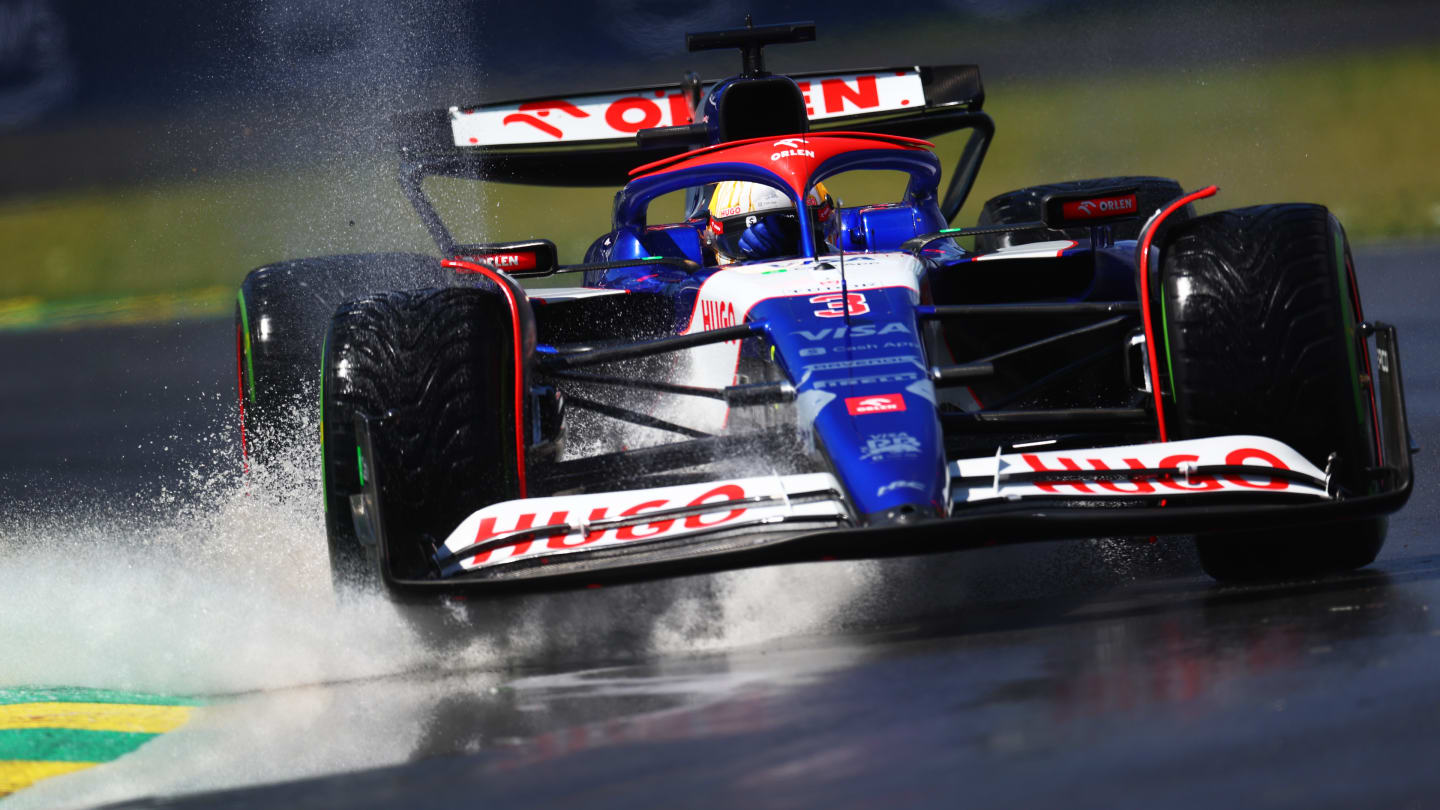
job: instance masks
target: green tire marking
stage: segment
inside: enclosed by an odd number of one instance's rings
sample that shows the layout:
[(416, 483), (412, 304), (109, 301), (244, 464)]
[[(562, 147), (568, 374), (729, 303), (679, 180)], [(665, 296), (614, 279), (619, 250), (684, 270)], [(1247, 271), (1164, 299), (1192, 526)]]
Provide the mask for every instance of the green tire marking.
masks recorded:
[[(1172, 396), (1175, 396), (1173, 362), (1173, 356), (1170, 345), (1168, 326), (1168, 320), (1165, 302), (1166, 298), (1162, 286), (1160, 298), (1161, 308), (1161, 326), (1164, 348), (1166, 355), (1166, 367), (1172, 390)], [(1159, 380), (1151, 382), (1159, 390)]]
[(102, 731), (67, 729), (0, 729), (0, 760), (19, 760), (73, 762), (102, 762), (112, 760), (135, 750), (158, 735), (151, 733)]
[(364, 461), (361, 447), (358, 443), (356, 447), (357, 469), (359, 475), (359, 479), (361, 487), (365, 487)]
[(253, 357), (247, 309), (242, 289), (237, 292), (237, 298), (244, 338), (244, 352), (247, 371), (248, 390), (249, 398), (252, 404), (256, 401), (256, 387), (253, 363)]

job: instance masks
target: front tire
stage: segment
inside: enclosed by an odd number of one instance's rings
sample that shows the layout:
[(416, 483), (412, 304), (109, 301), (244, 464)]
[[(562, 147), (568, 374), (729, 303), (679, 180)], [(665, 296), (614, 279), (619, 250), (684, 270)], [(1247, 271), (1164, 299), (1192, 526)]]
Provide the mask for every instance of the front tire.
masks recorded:
[[(1283, 204), (1224, 211), (1180, 223), (1170, 229), (1164, 248), (1159, 296), (1166, 344), (1172, 404), (1166, 426), (1178, 439), (1233, 434), (1257, 434), (1284, 441), (1321, 469), (1330, 467), (1331, 453), (1338, 454), (1333, 473), (1343, 495), (1363, 495), (1373, 490), (1370, 470), (1377, 466), (1378, 443), (1366, 344), (1358, 328), (1362, 317), (1349, 246), (1339, 222), (1321, 205)], [(1383, 543), (1387, 524), (1381, 516), (1332, 525), (1201, 536), (1196, 541), (1203, 569), (1219, 580), (1237, 580), (1309, 575), (1357, 568), (1372, 563)]]
[[(429, 569), (430, 542), (441, 542), (466, 517), (481, 506), (521, 496), (525, 459), (516, 439), (517, 391), (527, 391), (525, 379), (515, 377), (516, 352), (522, 353), (522, 368), (528, 368), (534, 340), (514, 341), (514, 313), (498, 290), (482, 288), (449, 288), (379, 294), (343, 305), (334, 315), (325, 347), (321, 433), (327, 532), (336, 586), (372, 585), (381, 581), (381, 560), (387, 560), (392, 576), (423, 579)], [(403, 527), (403, 535), (389, 537), (385, 553), (360, 541), (352, 519), (350, 496), (362, 492), (355, 429), (355, 416), (384, 421), (386, 458), (368, 460), (382, 481), (381, 504), (387, 527)]]

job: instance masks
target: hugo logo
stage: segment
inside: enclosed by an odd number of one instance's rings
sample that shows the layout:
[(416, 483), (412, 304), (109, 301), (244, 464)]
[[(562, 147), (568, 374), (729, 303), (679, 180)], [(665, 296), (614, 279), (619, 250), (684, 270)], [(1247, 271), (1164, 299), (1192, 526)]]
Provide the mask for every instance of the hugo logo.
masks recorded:
[[(1144, 475), (1133, 477), (1124, 482), (1085, 479), (1085, 468), (1074, 458), (1059, 456), (1052, 459), (1059, 467), (1048, 467), (1038, 455), (1024, 453), (1021, 458), (1034, 472), (1052, 472), (1071, 471), (1077, 473), (1076, 480), (1036, 482), (1035, 486), (1045, 492), (1056, 493), (1059, 487), (1066, 487), (1078, 493), (1095, 494), (1092, 486), (1109, 492), (1127, 494), (1145, 494), (1157, 491), (1153, 481), (1166, 489), (1178, 491), (1210, 491), (1236, 487), (1252, 489), (1283, 490), (1290, 486), (1286, 479), (1274, 478), (1264, 482), (1249, 481), (1247, 477), (1263, 477), (1263, 471), (1259, 470), (1252, 474), (1215, 477), (1199, 475), (1181, 477)], [(1269, 452), (1256, 448), (1239, 448), (1228, 453), (1223, 464), (1238, 466), (1257, 459), (1277, 469), (1290, 469), (1283, 461)], [(1183, 465), (1199, 462), (1199, 456), (1192, 454), (1175, 454), (1163, 457), (1155, 467), (1161, 469), (1173, 469), (1180, 473)], [(1093, 471), (1108, 471), (1112, 468), (1099, 458), (1087, 458), (1085, 462)], [(1138, 458), (1124, 458), (1124, 464), (1135, 471), (1147, 468)]]
[(736, 325), (736, 313), (733, 303), (714, 300), (701, 300), (700, 307), (702, 330), (707, 331)]
[[(723, 506), (712, 512), (681, 517), (659, 518), (649, 523), (640, 523), (609, 529), (593, 529), (583, 532), (580, 528), (567, 524), (571, 510), (554, 510), (542, 526), (556, 526), (556, 531), (522, 540), (513, 545), (482, 551), (469, 561), (474, 565), (526, 556), (539, 556), (548, 550), (557, 551), (585, 546), (601, 541), (622, 542), (644, 539), (674, 532), (694, 531), (729, 522), (743, 516), (747, 510), (747, 505), (739, 505), (722, 512)], [(539, 514), (532, 512), (486, 515), (480, 522), (473, 542), (479, 543), (513, 531), (522, 531), (536, 527)], [(700, 506), (707, 503), (743, 500), (747, 495), (743, 487), (732, 482), (718, 485), (681, 506)], [(615, 517), (633, 517), (675, 505), (665, 498), (661, 497), (632, 504), (617, 513)], [(587, 523), (602, 520), (611, 516), (610, 507), (602, 506), (589, 510)], [(513, 527), (503, 529), (498, 523), (511, 517), (515, 520)]]

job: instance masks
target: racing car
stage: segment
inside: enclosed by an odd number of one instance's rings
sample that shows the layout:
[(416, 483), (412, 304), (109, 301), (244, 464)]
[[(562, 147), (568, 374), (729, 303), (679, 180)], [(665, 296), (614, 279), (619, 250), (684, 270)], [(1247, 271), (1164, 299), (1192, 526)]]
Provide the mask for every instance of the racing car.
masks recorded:
[[(739, 49), (742, 72), (714, 83), (688, 73), (681, 83), (427, 111), (400, 117), (399, 179), (440, 255), (380, 254), (299, 259), (253, 270), (241, 285), (235, 320), (242, 446), (247, 463), (273, 461), (295, 414), (319, 407), (322, 492), (335, 582), (380, 582), (397, 601), (566, 589), (778, 563), (939, 553), (1029, 540), (1193, 534), (1204, 570), (1221, 581), (1352, 569), (1372, 562), (1413, 484), (1396, 329), (1364, 319), (1349, 245), (1339, 221), (1320, 204), (1271, 204), (1198, 215), (1193, 205), (1218, 193), (1144, 175), (1041, 184), (990, 198), (971, 227), (954, 227), (994, 132), (977, 67), (961, 64), (780, 76), (764, 69), (765, 46), (814, 40), (814, 24), (793, 22), (687, 35), (689, 50)], [(611, 230), (596, 237), (580, 264), (562, 265), (541, 221), (524, 241), (459, 244), (425, 193), (429, 176), (539, 185), (616, 187)], [(964, 132), (964, 147), (947, 180), (929, 137)], [(739, 187), (773, 202), (765, 211), (716, 202)], [(746, 235), (767, 222), (779, 250), (745, 251)], [(845, 188), (881, 189), (882, 200), (846, 205)], [(657, 220), (658, 201), (679, 196), (683, 211)]]

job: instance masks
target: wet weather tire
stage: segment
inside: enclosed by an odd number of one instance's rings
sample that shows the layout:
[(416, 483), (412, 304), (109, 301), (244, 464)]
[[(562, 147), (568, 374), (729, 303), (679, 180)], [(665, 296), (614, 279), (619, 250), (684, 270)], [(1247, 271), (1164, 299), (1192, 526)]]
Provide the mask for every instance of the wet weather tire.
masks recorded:
[[(238, 376), (241, 393), (242, 437), (246, 459), (275, 471), (287, 448), (313, 442), (321, 346), (332, 315), (339, 304), (377, 291), (442, 285), (450, 275), (434, 257), (402, 253), (387, 253), (317, 257), (271, 264), (249, 272), (241, 286), (235, 312)], [(283, 481), (281, 485), (295, 485), (299, 481)]]
[[(1118, 222), (1111, 226), (1114, 239), (1135, 239), (1144, 223), (1153, 212), (1184, 193), (1180, 185), (1172, 179), (1146, 176), (1131, 176), (1090, 179), (1034, 186), (997, 195), (986, 202), (978, 218), (977, 227), (1034, 222), (1040, 220), (1042, 200), (1049, 194), (1087, 191), (1122, 186), (1137, 187), (1137, 199), (1140, 215), (1138, 219)], [(1035, 230), (976, 236), (976, 251), (987, 252), (1009, 246), (1056, 240), (1089, 238), (1088, 227), (1063, 230)], [(1175, 223), (1193, 216), (1193, 209), (1188, 205), (1171, 215), (1168, 221)]]
[[(436, 289), (378, 294), (341, 306), (332, 320), (324, 357), (322, 437), (327, 529), (333, 578), (338, 585), (367, 585), (379, 582), (382, 563), (398, 578), (425, 578), (431, 543), (440, 542), (471, 512), (490, 503), (521, 496), (524, 459), (516, 437), (518, 385), (523, 392), (526, 381), (516, 378), (516, 352), (526, 353), (521, 368), (528, 368), (533, 341), (514, 342), (514, 315), (507, 297), (494, 287)], [(385, 451), (366, 461), (380, 483), (378, 496), (389, 536), (386, 550), (366, 545), (356, 534), (349, 497), (362, 491), (354, 420), (357, 414), (372, 420), (372, 440)]]
[[(1323, 470), (1335, 452), (1334, 478), (1344, 494), (1368, 494), (1376, 455), (1375, 420), (1366, 345), (1357, 328), (1362, 319), (1348, 243), (1339, 222), (1321, 205), (1281, 204), (1218, 212), (1175, 225), (1165, 236), (1159, 292), (1168, 366), (1173, 402), (1166, 416), (1171, 436), (1182, 439), (1231, 434), (1255, 434), (1282, 440)], [(1368, 518), (1338, 524), (1212, 535), (1197, 538), (1200, 561), (1206, 572), (1220, 580), (1255, 579), (1316, 574), (1362, 567), (1374, 560), (1385, 538), (1385, 518)]]

